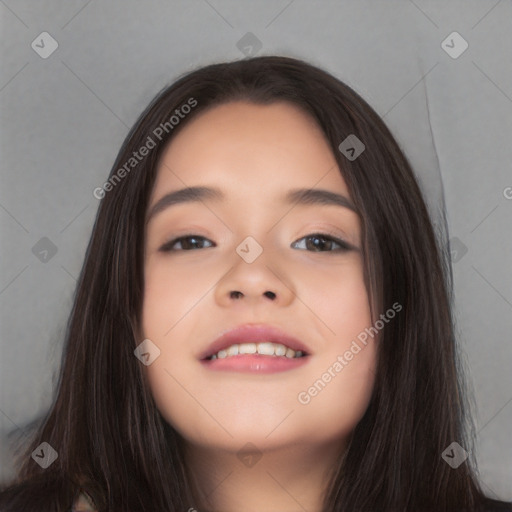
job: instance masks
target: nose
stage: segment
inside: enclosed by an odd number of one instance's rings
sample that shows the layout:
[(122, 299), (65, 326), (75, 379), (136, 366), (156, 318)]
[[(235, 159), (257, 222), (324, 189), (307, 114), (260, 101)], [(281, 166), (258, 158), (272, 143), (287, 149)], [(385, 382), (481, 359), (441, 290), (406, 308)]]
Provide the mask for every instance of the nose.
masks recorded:
[[(230, 292), (230, 298), (238, 299), (239, 298), (244, 297), (244, 293), (239, 291), (240, 290), (234, 290)], [(263, 293), (263, 295), (264, 295), (272, 300), (276, 300), (276, 293), (272, 291), (268, 290)]]
[(265, 255), (269, 251), (264, 251), (255, 261), (248, 263), (235, 253), (231, 269), (227, 271), (218, 283), (215, 292), (215, 300), (222, 307), (232, 307), (235, 302), (252, 306), (273, 303), (282, 307), (287, 306), (293, 302), (295, 296), (295, 292), (285, 273), (275, 262), (271, 262)]

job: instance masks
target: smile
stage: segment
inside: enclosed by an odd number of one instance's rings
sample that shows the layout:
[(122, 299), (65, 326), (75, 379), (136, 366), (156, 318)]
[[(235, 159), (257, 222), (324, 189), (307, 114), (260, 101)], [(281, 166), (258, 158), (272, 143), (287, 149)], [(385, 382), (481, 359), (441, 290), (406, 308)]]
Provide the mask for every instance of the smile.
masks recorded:
[(281, 357), (285, 357), (290, 359), (304, 357), (303, 351), (296, 351), (282, 344), (270, 342), (261, 342), (259, 343), (250, 343), (234, 344), (210, 356), (207, 360), (221, 359), (239, 355), (250, 354), (257, 354), (266, 356)]

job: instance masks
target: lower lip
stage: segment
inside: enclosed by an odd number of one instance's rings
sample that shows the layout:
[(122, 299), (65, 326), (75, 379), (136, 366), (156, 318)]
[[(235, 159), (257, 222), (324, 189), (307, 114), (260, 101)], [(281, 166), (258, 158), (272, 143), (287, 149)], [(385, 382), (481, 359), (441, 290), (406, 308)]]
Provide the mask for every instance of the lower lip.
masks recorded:
[(293, 369), (304, 365), (309, 359), (308, 355), (298, 358), (288, 358), (284, 356), (269, 356), (254, 354), (245, 354), (210, 360), (202, 360), (201, 363), (208, 368), (212, 370), (223, 371), (233, 371), (266, 374), (274, 373)]

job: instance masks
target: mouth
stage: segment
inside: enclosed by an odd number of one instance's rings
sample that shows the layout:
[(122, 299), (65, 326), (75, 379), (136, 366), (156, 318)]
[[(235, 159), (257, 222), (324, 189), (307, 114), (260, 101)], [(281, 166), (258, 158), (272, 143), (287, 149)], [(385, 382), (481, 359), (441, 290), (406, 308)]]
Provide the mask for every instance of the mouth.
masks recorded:
[(284, 357), (291, 359), (306, 357), (306, 354), (299, 350), (297, 351), (283, 344), (270, 342), (264, 341), (266, 342), (252, 343), (244, 343), (231, 345), (225, 349), (222, 349), (208, 357), (204, 360), (226, 359), (234, 356), (251, 355), (256, 355), (270, 357), (274, 358), (279, 357)]
[(224, 332), (199, 355), (200, 361), (211, 361), (234, 358), (239, 359), (250, 357), (262, 359), (278, 359), (293, 360), (305, 358), (310, 355), (308, 347), (301, 341), (287, 334), (279, 328), (261, 324), (245, 324)]

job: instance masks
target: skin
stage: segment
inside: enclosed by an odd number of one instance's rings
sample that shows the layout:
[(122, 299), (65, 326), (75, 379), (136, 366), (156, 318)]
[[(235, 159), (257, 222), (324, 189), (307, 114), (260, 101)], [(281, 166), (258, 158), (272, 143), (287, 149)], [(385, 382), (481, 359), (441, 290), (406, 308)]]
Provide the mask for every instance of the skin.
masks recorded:
[[(187, 186), (204, 185), (220, 187), (228, 200), (176, 204), (152, 217), (147, 226), (145, 252), (145, 283), (141, 339), (149, 338), (160, 350), (160, 356), (145, 369), (155, 402), (162, 415), (183, 437), (186, 448), (186, 463), (196, 484), (194, 508), (227, 512), (321, 510), (327, 480), (346, 449), (351, 433), (367, 408), (373, 388), (377, 341), (370, 337), (367, 345), (306, 404), (298, 402), (298, 393), (306, 391), (348, 350), (358, 334), (371, 325), (368, 295), (364, 285), (360, 218), (353, 210), (335, 205), (286, 205), (280, 198), (291, 188), (321, 188), (351, 197), (322, 131), (309, 116), (292, 104), (281, 102), (264, 106), (238, 101), (210, 109), (189, 122), (170, 143), (161, 157), (149, 209), (164, 195)], [(294, 369), (269, 375), (208, 370), (197, 357), (224, 330), (246, 323), (269, 323), (304, 341), (311, 355), (307, 364)], [(263, 253), (252, 263), (245, 262), (235, 249), (249, 235), (263, 247)], [(253, 466), (243, 464), (236, 453), (250, 441), (262, 456)], [(326, 231), (354, 246), (353, 250), (341, 251), (327, 239), (303, 238)], [(159, 251), (166, 242), (191, 233), (205, 238), (174, 244), (175, 252)], [(263, 294), (267, 291), (275, 292), (274, 300)], [(240, 291), (239, 298), (232, 298), (231, 291)]]

